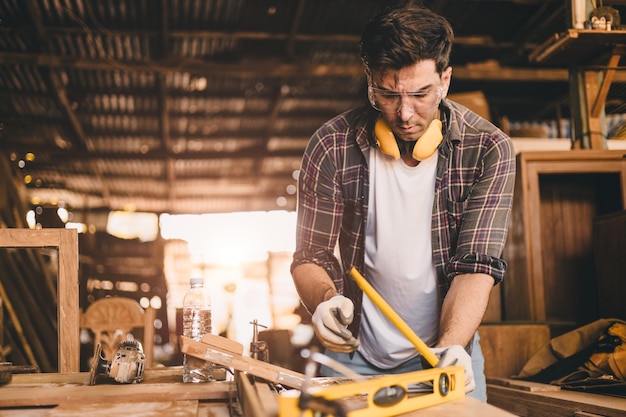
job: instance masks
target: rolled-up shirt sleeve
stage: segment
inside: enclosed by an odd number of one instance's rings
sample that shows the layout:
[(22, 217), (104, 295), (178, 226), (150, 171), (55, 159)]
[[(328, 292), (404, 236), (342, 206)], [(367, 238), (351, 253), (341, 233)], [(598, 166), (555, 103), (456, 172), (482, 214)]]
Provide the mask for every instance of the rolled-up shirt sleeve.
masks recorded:
[(299, 177), (296, 237), (296, 248), (291, 269), (303, 263), (313, 263), (323, 268), (333, 280), (338, 290), (342, 290), (342, 274), (340, 264), (334, 255), (334, 251), (341, 225), (341, 218), (343, 211), (343, 204), (341, 196), (341, 190), (335, 177), (337, 172), (333, 155), (334, 149), (330, 144), (334, 142), (326, 135), (333, 135), (321, 129), (313, 136), (305, 152), (302, 162)]
[(493, 277), (496, 284), (502, 281), (507, 267), (506, 263), (501, 257), (507, 237), (510, 215), (513, 202), (513, 194), (515, 178), (515, 154), (510, 139), (499, 132), (491, 136), (487, 135), (481, 140), (488, 143), (483, 154), (476, 181), (470, 186), (467, 198), (458, 204), (462, 206), (457, 237), (456, 247), (445, 267), (446, 276), (450, 282), (457, 274), (473, 273), (484, 273)]

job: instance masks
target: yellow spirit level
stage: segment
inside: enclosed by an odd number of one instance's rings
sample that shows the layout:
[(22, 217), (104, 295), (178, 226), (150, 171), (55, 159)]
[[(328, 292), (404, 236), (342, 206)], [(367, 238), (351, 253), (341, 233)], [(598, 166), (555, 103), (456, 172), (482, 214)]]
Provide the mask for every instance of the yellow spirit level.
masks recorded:
[[(326, 416), (341, 417), (381, 417), (394, 416), (458, 399), (464, 398), (464, 368), (457, 366), (442, 368), (435, 368), (399, 374), (374, 377), (366, 381), (346, 383), (324, 387), (314, 387), (304, 392), (293, 390), (281, 393), (279, 400), (279, 417), (312, 417), (321, 413)], [(412, 385), (430, 388), (429, 392), (413, 392)]]

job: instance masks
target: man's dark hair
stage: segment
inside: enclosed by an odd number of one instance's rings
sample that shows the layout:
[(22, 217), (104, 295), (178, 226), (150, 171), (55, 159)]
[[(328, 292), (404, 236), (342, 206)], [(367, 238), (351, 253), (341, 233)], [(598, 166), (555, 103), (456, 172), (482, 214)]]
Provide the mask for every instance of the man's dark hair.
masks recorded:
[(393, 8), (385, 11), (372, 18), (366, 25), (361, 37), (360, 47), (362, 60), (369, 72), (381, 72), (387, 70), (397, 70), (412, 65), (421, 61), (431, 59), (435, 61), (436, 69), (440, 75), (449, 65), (449, 61), (454, 34), (450, 24), (445, 18), (424, 7), (418, 6), (407, 6)]

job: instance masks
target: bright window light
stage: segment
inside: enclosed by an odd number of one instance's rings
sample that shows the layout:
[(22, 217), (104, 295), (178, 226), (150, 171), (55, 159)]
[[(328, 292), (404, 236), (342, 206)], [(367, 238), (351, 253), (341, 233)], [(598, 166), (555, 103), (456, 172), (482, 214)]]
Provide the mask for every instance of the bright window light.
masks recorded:
[(153, 241), (158, 237), (158, 216), (153, 213), (118, 211), (113, 211), (109, 213), (107, 224), (107, 232), (112, 235), (124, 239), (139, 239), (144, 242)]
[(161, 215), (160, 220), (161, 233), (164, 239), (182, 239), (188, 242), (193, 262), (230, 264), (249, 261), (267, 260), (268, 252), (292, 252), (295, 247), (295, 229), (296, 213), (284, 211), (271, 211), (269, 212), (242, 212), (218, 214), (186, 215)]

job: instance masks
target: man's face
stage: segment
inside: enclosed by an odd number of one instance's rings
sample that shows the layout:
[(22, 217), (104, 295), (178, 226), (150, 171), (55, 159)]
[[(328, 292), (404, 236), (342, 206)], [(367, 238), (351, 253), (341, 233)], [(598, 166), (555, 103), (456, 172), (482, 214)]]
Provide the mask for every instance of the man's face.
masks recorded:
[(374, 101), (375, 107), (381, 112), (381, 116), (387, 121), (397, 138), (407, 141), (415, 141), (422, 135), (432, 120), (438, 116), (438, 105), (441, 99), (446, 96), (450, 84), (451, 68), (447, 68), (440, 77), (436, 69), (434, 60), (425, 60), (408, 67), (403, 68), (398, 71), (388, 71), (381, 73), (374, 73), (370, 80), (370, 98)]

